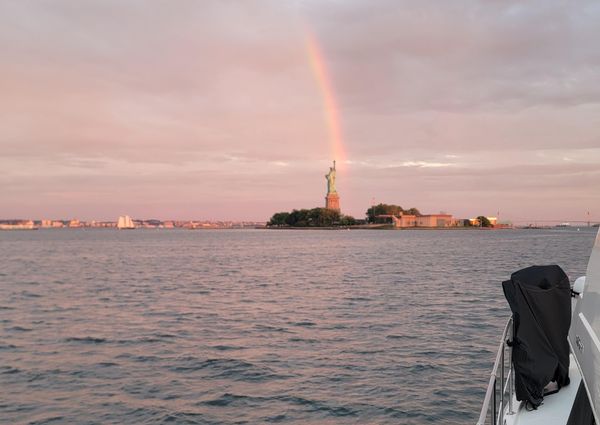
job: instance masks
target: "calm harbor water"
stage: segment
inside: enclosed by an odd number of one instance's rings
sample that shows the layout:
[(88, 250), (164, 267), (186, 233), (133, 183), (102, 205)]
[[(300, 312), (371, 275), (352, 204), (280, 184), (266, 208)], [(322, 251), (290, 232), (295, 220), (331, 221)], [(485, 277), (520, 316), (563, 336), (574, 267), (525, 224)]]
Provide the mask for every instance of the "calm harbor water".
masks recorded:
[(47, 230), (0, 233), (0, 423), (152, 424), (157, 423), (227, 424), (296, 423), (335, 424), (472, 424), (478, 415), (500, 333), (510, 312), (499, 284), (514, 271), (527, 265), (558, 263), (572, 279), (584, 274), (595, 234), (592, 228), (551, 230), (463, 231), (309, 231)]

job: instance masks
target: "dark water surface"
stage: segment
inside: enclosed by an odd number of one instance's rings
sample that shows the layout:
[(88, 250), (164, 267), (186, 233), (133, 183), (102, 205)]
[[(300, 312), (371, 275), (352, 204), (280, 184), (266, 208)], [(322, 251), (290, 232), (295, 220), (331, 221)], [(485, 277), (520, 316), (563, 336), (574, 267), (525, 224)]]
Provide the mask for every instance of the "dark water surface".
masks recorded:
[(47, 230), (0, 233), (0, 423), (152, 424), (156, 423), (245, 424), (271, 423), (360, 424), (473, 423), (478, 415), (500, 333), (509, 313), (499, 284), (514, 271), (527, 265), (556, 263), (562, 266), (572, 280), (584, 273), (596, 233), (586, 228), (557, 230), (476, 231), (308, 231)]

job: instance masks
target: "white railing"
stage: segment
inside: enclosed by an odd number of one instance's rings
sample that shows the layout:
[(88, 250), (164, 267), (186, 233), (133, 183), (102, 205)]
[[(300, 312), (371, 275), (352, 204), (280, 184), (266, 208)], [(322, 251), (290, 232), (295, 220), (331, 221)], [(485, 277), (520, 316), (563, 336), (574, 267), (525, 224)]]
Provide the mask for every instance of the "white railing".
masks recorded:
[[(511, 349), (507, 344), (507, 340), (512, 339), (513, 335), (512, 316), (508, 321), (504, 329), (492, 371), (480, 415), (478, 420), (477, 425), (483, 425), (487, 424), (498, 425), (504, 425), (505, 406), (508, 399), (508, 414), (514, 414), (513, 402), (514, 386), (514, 376), (511, 359)], [(498, 381), (500, 381), (500, 391), (498, 388)]]

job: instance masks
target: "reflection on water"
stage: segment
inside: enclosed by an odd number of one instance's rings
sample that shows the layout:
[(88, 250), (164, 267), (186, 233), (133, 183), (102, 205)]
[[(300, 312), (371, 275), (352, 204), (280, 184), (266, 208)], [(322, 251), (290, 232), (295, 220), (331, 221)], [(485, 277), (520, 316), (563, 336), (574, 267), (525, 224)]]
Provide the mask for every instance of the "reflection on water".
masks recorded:
[(517, 269), (534, 264), (559, 263), (572, 280), (585, 272), (595, 233), (586, 228), (579, 232), (563, 230), (495, 231), (174, 231), (48, 230), (0, 233), (0, 420), (9, 423), (165, 423), (318, 423), (322, 424), (375, 423), (405, 424), (474, 422), (479, 411), (498, 339), (509, 310), (499, 284)]

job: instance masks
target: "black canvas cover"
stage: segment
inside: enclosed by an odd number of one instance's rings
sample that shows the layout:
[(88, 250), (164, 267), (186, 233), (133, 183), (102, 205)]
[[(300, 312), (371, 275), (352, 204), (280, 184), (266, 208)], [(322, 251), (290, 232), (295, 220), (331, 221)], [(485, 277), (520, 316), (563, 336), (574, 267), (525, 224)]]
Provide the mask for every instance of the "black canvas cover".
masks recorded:
[(569, 279), (561, 268), (555, 264), (549, 266), (532, 266), (513, 273), (510, 280), (503, 282), (503, 291), (513, 313), (514, 333), (512, 343), (512, 360), (514, 368), (516, 397), (520, 401), (525, 400), (535, 409), (542, 403), (544, 387), (552, 381), (556, 382), (559, 388), (569, 384), (569, 347), (567, 339), (571, 318), (571, 299)]

